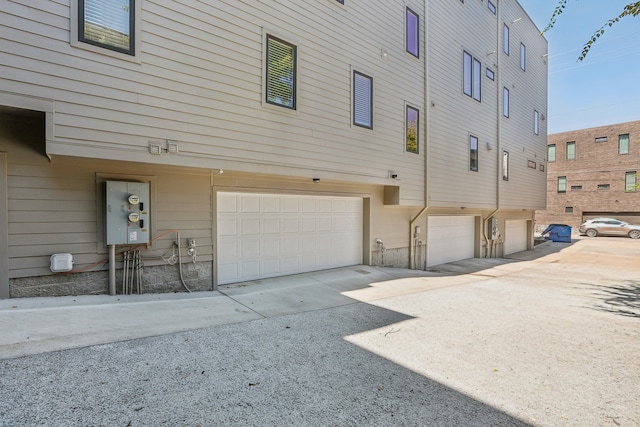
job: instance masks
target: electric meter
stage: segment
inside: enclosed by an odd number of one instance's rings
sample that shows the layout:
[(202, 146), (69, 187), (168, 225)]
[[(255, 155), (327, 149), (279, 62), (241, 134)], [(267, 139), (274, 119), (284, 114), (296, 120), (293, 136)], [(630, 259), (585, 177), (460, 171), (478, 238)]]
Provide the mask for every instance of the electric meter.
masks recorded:
[(140, 218), (140, 214), (137, 212), (131, 212), (128, 214), (128, 218), (129, 222), (134, 223), (138, 222)]
[(140, 200), (139, 196), (134, 194), (131, 194), (128, 198), (128, 200), (129, 204), (134, 205), (138, 204)]

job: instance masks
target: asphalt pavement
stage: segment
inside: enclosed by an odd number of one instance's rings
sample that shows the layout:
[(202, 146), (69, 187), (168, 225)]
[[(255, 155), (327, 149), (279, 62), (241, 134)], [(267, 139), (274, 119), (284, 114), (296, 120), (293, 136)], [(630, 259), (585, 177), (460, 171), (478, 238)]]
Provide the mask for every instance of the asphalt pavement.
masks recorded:
[(439, 266), (427, 272), (361, 266), (229, 286), (212, 293), (14, 299), (0, 302), (0, 426), (154, 426), (158, 425), (319, 426), (389, 425), (424, 426), (640, 426), (640, 242), (629, 239), (597, 238), (564, 243), (548, 242), (506, 259), (474, 259)]

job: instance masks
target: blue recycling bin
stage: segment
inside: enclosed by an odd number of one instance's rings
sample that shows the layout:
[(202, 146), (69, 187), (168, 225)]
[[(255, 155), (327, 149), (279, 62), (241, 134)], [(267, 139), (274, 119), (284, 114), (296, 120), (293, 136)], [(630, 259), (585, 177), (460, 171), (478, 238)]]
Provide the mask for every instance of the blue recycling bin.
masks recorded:
[(540, 234), (542, 235), (549, 234), (549, 240), (556, 242), (566, 242), (571, 243), (571, 238), (572, 230), (571, 226), (564, 224), (551, 224)]

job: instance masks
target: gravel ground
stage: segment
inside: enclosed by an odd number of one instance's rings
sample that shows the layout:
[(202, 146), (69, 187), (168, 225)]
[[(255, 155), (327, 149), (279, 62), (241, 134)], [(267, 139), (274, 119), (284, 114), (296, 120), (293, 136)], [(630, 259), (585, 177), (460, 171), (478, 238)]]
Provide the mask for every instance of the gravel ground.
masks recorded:
[(359, 290), (348, 293), (355, 303), (338, 307), (153, 337), (0, 361), (0, 426), (215, 426), (526, 426), (640, 426), (640, 241), (606, 239), (580, 240), (570, 248), (503, 273), (477, 271), (475, 280), (454, 286), (440, 287), (358, 303)]

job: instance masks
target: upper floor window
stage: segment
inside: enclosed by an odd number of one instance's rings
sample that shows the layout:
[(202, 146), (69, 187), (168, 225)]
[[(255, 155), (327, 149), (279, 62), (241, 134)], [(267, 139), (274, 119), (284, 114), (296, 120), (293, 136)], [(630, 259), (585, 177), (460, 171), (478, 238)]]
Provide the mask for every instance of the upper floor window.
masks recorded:
[(481, 64), (478, 60), (464, 50), (463, 55), (463, 93), (480, 102), (481, 100)]
[(470, 170), (473, 171), (478, 171), (479, 162), (478, 155), (479, 154), (478, 149), (478, 138), (472, 135), (471, 135), (469, 140), (470, 144)]
[(371, 129), (373, 128), (373, 85), (373, 78), (354, 70), (353, 79), (353, 124), (359, 126)]
[(343, 4), (344, 4), (345, 1), (343, 0), (336, 0), (338, 3)]
[(630, 192), (634, 192), (639, 189), (638, 188), (637, 181), (636, 175), (637, 177), (636, 171), (632, 171), (634, 172), (626, 172), (625, 177), (625, 191)]
[(556, 146), (555, 144), (552, 144), (548, 145), (548, 161), (551, 162), (555, 162), (556, 160)]
[(292, 109), (296, 109), (296, 46), (269, 35), (267, 36), (266, 71), (266, 102)]
[(78, 0), (78, 40), (83, 42), (130, 55), (134, 55), (135, 0)]
[(502, 158), (502, 179), (506, 181), (508, 181), (509, 169), (509, 152), (507, 151), (503, 151)]
[(504, 117), (509, 117), (509, 91), (506, 87), (504, 88), (503, 89), (503, 113)]
[(629, 134), (623, 134), (619, 136), (618, 148), (619, 154), (629, 154)]
[(574, 142), (567, 142), (566, 147), (566, 159), (569, 160), (574, 160), (576, 157), (576, 143)]
[(597, 137), (595, 138), (595, 142), (598, 143), (607, 142), (608, 138), (607, 136), (602, 136), (604, 137)]
[(491, 0), (489, 0), (487, 5), (489, 10), (495, 15), (497, 12), (496, 6), (494, 4)]
[(521, 42), (520, 49), (520, 66), (522, 70), (526, 70), (526, 46), (522, 43)]
[(534, 110), (534, 134), (539, 135), (539, 130), (540, 116), (538, 111), (536, 110)]
[(419, 57), (419, 16), (409, 8), (407, 6), (406, 11), (406, 51), (416, 57)]
[(503, 50), (505, 54), (509, 55), (509, 27), (505, 24), (503, 28)]
[(557, 192), (560, 193), (566, 193), (566, 187), (567, 185), (566, 176), (562, 176), (557, 178)]
[(406, 106), (406, 132), (405, 130), (406, 138), (405, 147), (406, 151), (418, 154), (419, 142), (419, 110), (410, 106)]

